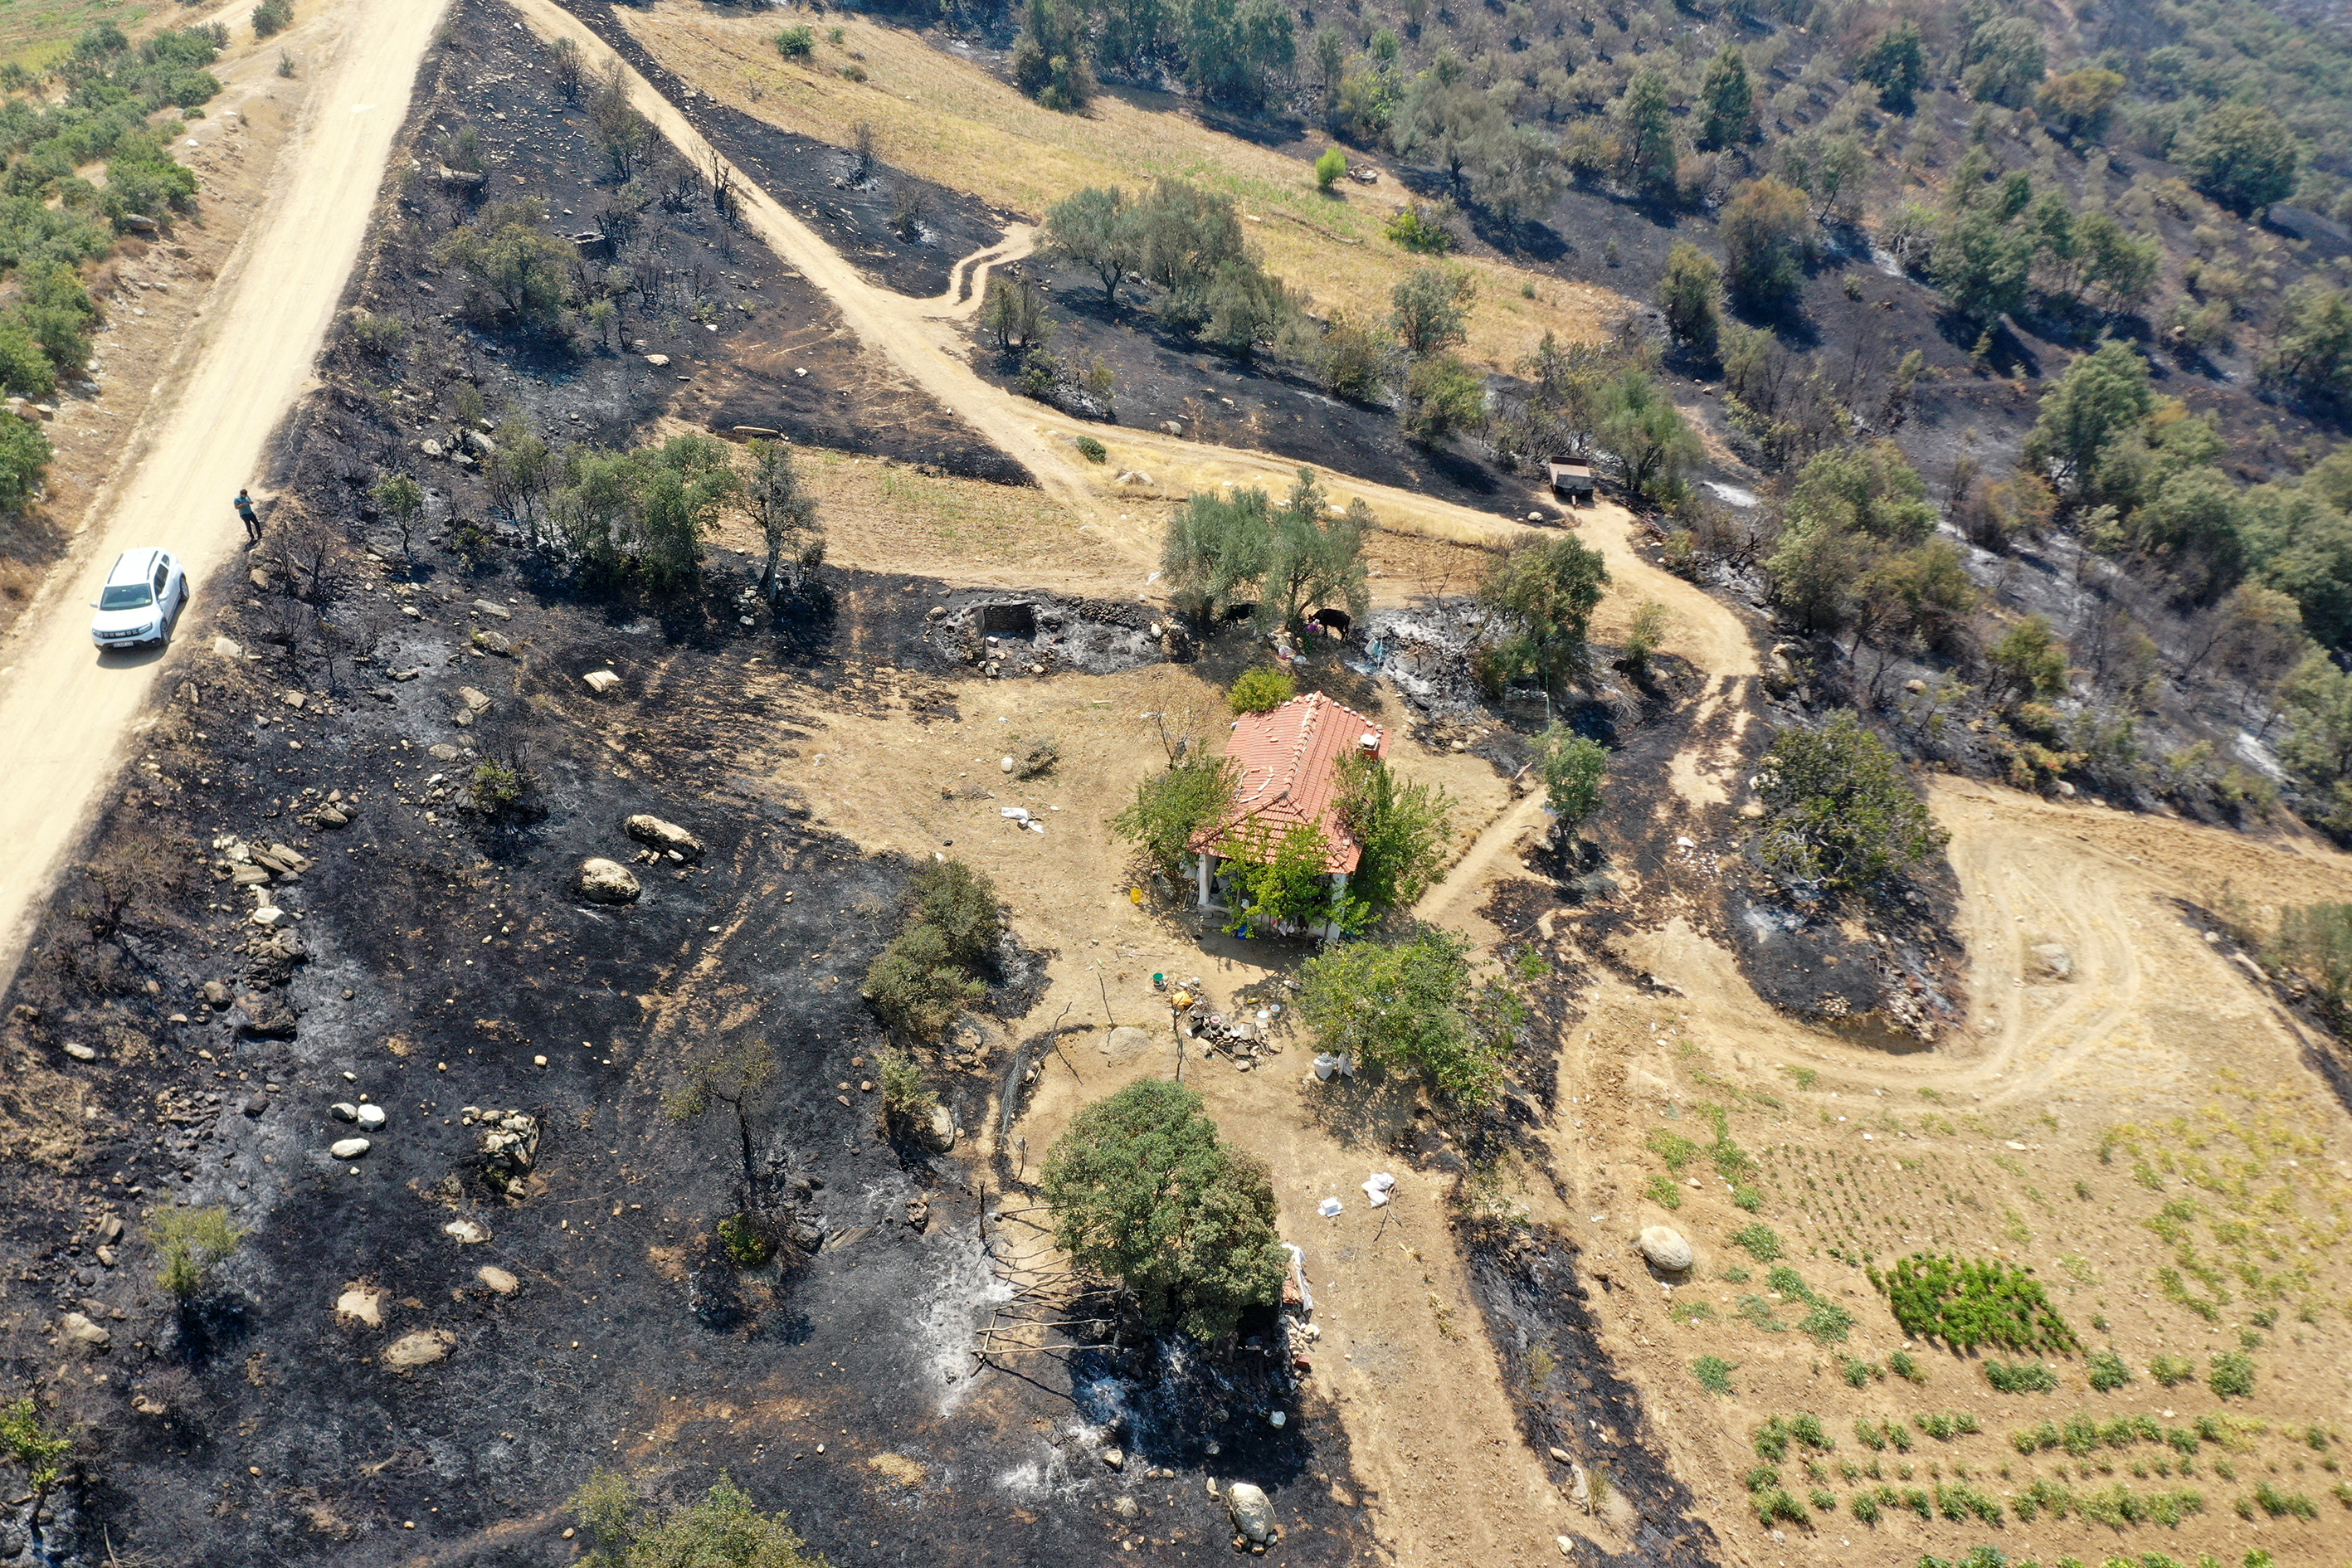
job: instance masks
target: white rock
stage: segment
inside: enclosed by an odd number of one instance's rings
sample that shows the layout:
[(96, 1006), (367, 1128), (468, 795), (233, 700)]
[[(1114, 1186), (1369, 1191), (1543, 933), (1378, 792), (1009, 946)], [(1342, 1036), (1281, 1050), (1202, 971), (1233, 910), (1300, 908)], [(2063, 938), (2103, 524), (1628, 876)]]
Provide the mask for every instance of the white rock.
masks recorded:
[(371, 1142), (364, 1138), (354, 1137), (337, 1141), (330, 1148), (330, 1154), (337, 1160), (349, 1161), (356, 1160), (367, 1154), (372, 1147)]
[(688, 860), (698, 860), (703, 853), (703, 846), (694, 835), (677, 825), (647, 814), (637, 814), (627, 817), (624, 828), (631, 838), (662, 850), (675, 853)]
[(477, 1273), (481, 1283), (501, 1296), (513, 1295), (520, 1288), (520, 1281), (514, 1274), (495, 1266), (483, 1266)]
[(583, 679), (595, 691), (600, 694), (607, 693), (621, 685), (621, 679), (614, 671), (601, 669), (586, 673)]
[(633, 903), (640, 895), (641, 888), (636, 877), (625, 867), (609, 858), (591, 858), (582, 863), (574, 883), (580, 895), (590, 901), (609, 904)]
[(1688, 1241), (1676, 1231), (1666, 1226), (1653, 1226), (1642, 1230), (1636, 1243), (1646, 1259), (1654, 1267), (1666, 1272), (1680, 1272), (1690, 1268), (1695, 1258), (1695, 1254)]
[(348, 1122), (356, 1121), (358, 1118), (358, 1107), (350, 1102), (336, 1102), (330, 1107), (331, 1114), (338, 1120)]
[(235, 640), (224, 635), (215, 637), (211, 650), (215, 656), (229, 659), (241, 658), (244, 655), (244, 647)]
[(2038, 976), (2057, 980), (2071, 979), (2074, 968), (2070, 952), (2061, 944), (2051, 942), (2033, 945), (2028, 950), (2029, 968)]
[(81, 1312), (70, 1311), (63, 1315), (60, 1326), (67, 1336), (95, 1352), (102, 1352), (110, 1347), (111, 1339), (110, 1331), (96, 1323)]
[(455, 1342), (455, 1336), (446, 1331), (434, 1330), (413, 1332), (396, 1341), (384, 1351), (381, 1359), (384, 1365), (401, 1369), (421, 1367), (436, 1363), (445, 1359)]
[(1008, 754), (1001, 758), (1001, 771), (1008, 774), (1014, 772), (1016, 765), (1015, 759)]
[(356, 1107), (355, 1121), (362, 1130), (373, 1131), (383, 1128), (387, 1119), (385, 1110), (379, 1104), (368, 1103)]
[(79, 1061), (88, 1062), (97, 1060), (98, 1051), (89, 1045), (78, 1042), (68, 1042), (62, 1048), (70, 1058)]
[(284, 910), (273, 905), (264, 905), (253, 910), (248, 918), (250, 923), (266, 928), (274, 928), (286, 923), (289, 918)]
[(445, 1233), (452, 1237), (461, 1246), (485, 1243), (491, 1239), (491, 1231), (479, 1222), (470, 1218), (460, 1218), (447, 1223), (443, 1227)]
[(1225, 1501), (1237, 1531), (1253, 1543), (1265, 1543), (1272, 1538), (1275, 1529), (1275, 1516), (1269, 1500), (1262, 1489), (1251, 1483), (1236, 1482), (1225, 1489)]
[(371, 1288), (356, 1285), (345, 1289), (337, 1299), (334, 1308), (338, 1317), (372, 1327), (381, 1327), (383, 1320), (383, 1292)]

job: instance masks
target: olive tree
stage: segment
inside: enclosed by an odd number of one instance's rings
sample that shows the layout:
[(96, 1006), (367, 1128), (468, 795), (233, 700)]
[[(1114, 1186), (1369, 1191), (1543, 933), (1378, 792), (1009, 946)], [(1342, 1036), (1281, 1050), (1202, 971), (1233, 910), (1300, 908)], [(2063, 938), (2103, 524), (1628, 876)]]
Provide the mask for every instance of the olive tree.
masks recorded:
[(1076, 1267), (1116, 1279), (1132, 1293), (1148, 1322), (1181, 1331), (1207, 1345), (1231, 1340), (1244, 1310), (1278, 1301), (1288, 1259), (1276, 1239), (1275, 1195), (1265, 1162), (1223, 1143), (1197, 1091), (1169, 1081), (1147, 1078), (1081, 1110), (1048, 1153), (1041, 1175), (1042, 1192), (1054, 1218), (1055, 1240)]

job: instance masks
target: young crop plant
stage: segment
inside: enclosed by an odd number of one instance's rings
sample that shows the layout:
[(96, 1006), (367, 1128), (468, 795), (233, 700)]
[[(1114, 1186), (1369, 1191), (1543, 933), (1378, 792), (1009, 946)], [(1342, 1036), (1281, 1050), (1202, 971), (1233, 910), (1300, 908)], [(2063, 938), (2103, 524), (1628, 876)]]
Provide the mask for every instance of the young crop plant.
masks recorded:
[(1887, 1435), (1885, 1429), (1872, 1422), (1859, 1420), (1854, 1423), (1853, 1431), (1856, 1440), (1865, 1447), (1874, 1452), (1884, 1450), (1887, 1445)]
[(1692, 1140), (1664, 1129), (1654, 1129), (1648, 1136), (1644, 1147), (1663, 1159), (1670, 1171), (1678, 1174), (1699, 1154), (1701, 1146)]
[(2307, 1521), (2315, 1519), (2317, 1511), (2315, 1504), (2305, 1494), (2282, 1492), (2267, 1480), (2256, 1483), (2252, 1500), (2272, 1518), (2290, 1516)]
[(1664, 1175), (1652, 1175), (1645, 1190), (1651, 1201), (1670, 1211), (1678, 1210), (1682, 1203), (1682, 1192), (1672, 1179)]
[(1987, 1361), (1981, 1365), (1986, 1380), (1995, 1391), (2011, 1394), (2055, 1392), (2059, 1385), (2057, 1374), (2048, 1366), (2041, 1362), (2013, 1363), (1995, 1359)]
[(2070, 1352), (2080, 1348), (2080, 1342), (2048, 1300), (2042, 1286), (2029, 1272), (2003, 1263), (1922, 1253), (1899, 1259), (1890, 1272), (1866, 1269), (1873, 1285), (1885, 1294), (1899, 1325), (1914, 1338), (1939, 1338), (1964, 1353), (1988, 1344), (2014, 1352), (2036, 1351)]
[(1948, 1521), (1959, 1521), (1973, 1517), (1987, 1524), (2000, 1524), (2006, 1511), (2000, 1501), (1964, 1484), (1955, 1483), (1948, 1486), (1938, 1485), (1935, 1494), (1938, 1510)]
[(1923, 1385), (1928, 1380), (1926, 1372), (1909, 1352), (1897, 1351), (1887, 1357), (1888, 1369), (1896, 1375), (1916, 1385)]
[(2246, 1397), (2252, 1394), (2254, 1387), (2255, 1373), (2252, 1357), (2242, 1351), (2215, 1354), (2210, 1361), (2207, 1385), (2220, 1397)]
[[(1923, 1433), (1940, 1441), (1948, 1441), (1956, 1436), (1974, 1434), (1980, 1429), (1974, 1415), (1965, 1412), (1928, 1412), (1914, 1416), (1914, 1423)], [(1900, 1428), (1890, 1427), (1890, 1435)]]
[(1879, 1500), (1873, 1490), (1858, 1490), (1849, 1497), (1849, 1507), (1855, 1520), (1865, 1526), (1875, 1527), (1881, 1518), (1882, 1509)]
[(1738, 1365), (1712, 1355), (1699, 1357), (1691, 1363), (1691, 1370), (1702, 1388), (1714, 1394), (1727, 1396), (1735, 1392), (1730, 1382), (1730, 1374)]
[(1847, 1357), (1842, 1358), (1841, 1375), (1850, 1387), (1860, 1388), (1866, 1386), (1874, 1378), (1883, 1380), (1885, 1374), (1884, 1369), (1873, 1362)]
[(1777, 1233), (1760, 1223), (1748, 1226), (1732, 1234), (1727, 1239), (1745, 1249), (1759, 1263), (1770, 1263), (1783, 1256), (1782, 1243)]
[(2092, 1352), (2088, 1359), (2087, 1376), (2092, 1389), (2100, 1392), (2112, 1392), (2133, 1382), (2133, 1374), (2120, 1355), (2111, 1347)]
[(2159, 1353), (2150, 1359), (2149, 1372), (2152, 1378), (2161, 1385), (2168, 1389), (2194, 1380), (2196, 1374), (2194, 1363), (2189, 1357)]

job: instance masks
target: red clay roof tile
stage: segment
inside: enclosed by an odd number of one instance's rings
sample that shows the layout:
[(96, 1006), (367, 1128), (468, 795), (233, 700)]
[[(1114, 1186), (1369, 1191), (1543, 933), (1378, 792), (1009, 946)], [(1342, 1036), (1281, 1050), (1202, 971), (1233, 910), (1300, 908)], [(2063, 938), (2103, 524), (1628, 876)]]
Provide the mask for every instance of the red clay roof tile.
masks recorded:
[(1384, 755), (1386, 737), (1381, 728), (1319, 692), (1287, 700), (1265, 713), (1243, 716), (1234, 724), (1223, 753), (1237, 763), (1241, 772), (1231, 807), (1190, 841), (1194, 849), (1213, 848), (1240, 830), (1242, 837), (1276, 841), (1299, 823), (1312, 823), (1330, 846), (1326, 869), (1338, 873), (1352, 873), (1360, 859), (1360, 847), (1340, 828), (1336, 817), (1339, 761), (1363, 748), (1375, 757)]

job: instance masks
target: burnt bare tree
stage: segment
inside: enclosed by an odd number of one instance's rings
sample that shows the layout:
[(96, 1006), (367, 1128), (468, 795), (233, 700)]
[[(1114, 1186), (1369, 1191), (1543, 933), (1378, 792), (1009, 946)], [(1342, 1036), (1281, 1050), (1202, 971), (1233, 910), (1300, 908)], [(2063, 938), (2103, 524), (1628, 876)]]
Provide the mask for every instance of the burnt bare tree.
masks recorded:
[(724, 1107), (735, 1121), (746, 1188), (757, 1188), (758, 1174), (751, 1123), (758, 1107), (765, 1101), (776, 1079), (778, 1066), (772, 1047), (757, 1039), (722, 1049), (695, 1066), (684, 1085), (667, 1099), (664, 1111), (670, 1121), (683, 1123), (699, 1119), (715, 1104)]

